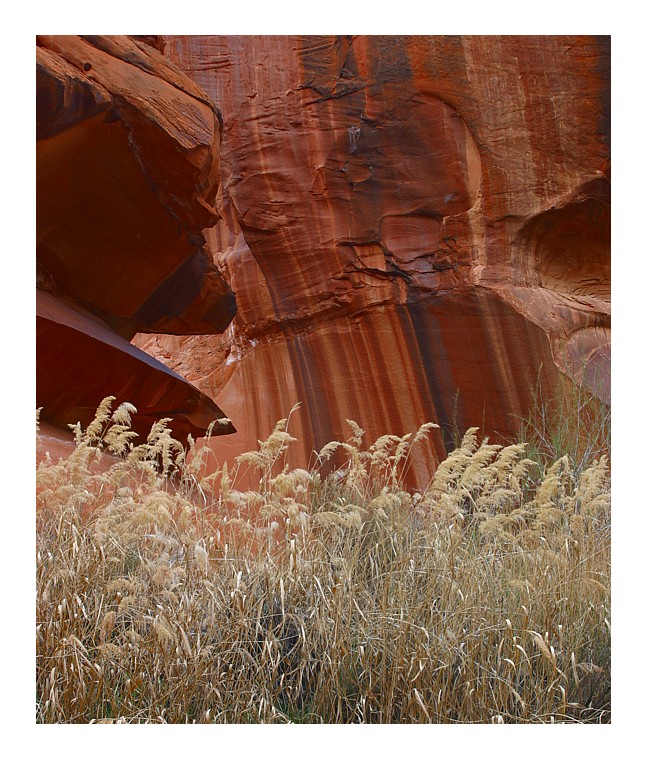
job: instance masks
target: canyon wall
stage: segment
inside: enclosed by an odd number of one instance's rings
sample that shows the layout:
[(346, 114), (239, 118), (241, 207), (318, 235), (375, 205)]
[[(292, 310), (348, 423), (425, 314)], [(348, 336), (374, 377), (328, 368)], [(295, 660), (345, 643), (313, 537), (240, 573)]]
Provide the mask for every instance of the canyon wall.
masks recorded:
[(292, 463), (306, 465), (313, 449), (348, 434), (347, 417), (363, 426), (369, 443), (382, 433), (404, 434), (431, 420), (441, 425), (430, 446), (416, 454), (413, 471), (421, 483), (452, 444), (455, 429), (476, 425), (495, 439), (513, 435), (539, 381), (548, 395), (563, 376), (584, 384), (608, 402), (610, 390), (610, 278), (609, 37), (175, 36), (155, 39), (160, 50), (216, 103), (222, 114), (221, 184), (214, 204), (222, 218), (203, 234), (214, 264), (235, 294), (238, 313), (222, 335), (161, 336), (151, 326), (133, 342), (176, 370), (227, 410), (239, 432), (211, 443), (220, 460), (253, 447), (299, 401), (289, 429), (300, 439)]

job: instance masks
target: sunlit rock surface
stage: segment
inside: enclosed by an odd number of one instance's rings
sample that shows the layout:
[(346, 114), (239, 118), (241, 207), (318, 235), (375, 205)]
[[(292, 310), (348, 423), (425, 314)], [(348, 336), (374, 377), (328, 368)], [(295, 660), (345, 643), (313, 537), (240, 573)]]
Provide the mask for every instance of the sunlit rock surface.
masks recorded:
[(223, 116), (222, 184), (216, 204), (222, 219), (204, 235), (236, 297), (239, 313), (222, 336), (194, 337), (139, 336), (136, 342), (196, 384), (225, 407), (241, 432), (212, 444), (222, 459), (254, 446), (297, 401), (303, 402), (290, 427), (300, 442), (293, 461), (307, 465), (312, 449), (348, 433), (346, 417), (361, 423), (369, 442), (383, 433), (403, 434), (430, 420), (442, 425), (429, 450), (419, 452), (413, 466), (420, 483), (452, 444), (453, 432), (476, 424), (495, 438), (513, 434), (539, 380), (548, 395), (562, 372), (609, 400), (610, 290), (609, 37), (397, 37), (194, 36), (162, 38), (162, 52), (217, 103)]

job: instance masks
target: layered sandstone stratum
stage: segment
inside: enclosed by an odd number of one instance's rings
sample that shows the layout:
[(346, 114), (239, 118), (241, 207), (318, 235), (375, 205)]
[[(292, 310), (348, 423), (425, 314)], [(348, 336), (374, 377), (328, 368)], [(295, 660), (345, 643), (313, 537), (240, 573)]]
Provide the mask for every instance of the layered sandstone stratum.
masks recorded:
[[(412, 471), (422, 483), (452, 443), (454, 430), (476, 425), (491, 436), (513, 436), (539, 382), (548, 395), (563, 376), (610, 400), (610, 280), (609, 37), (170, 36), (141, 38), (40, 38), (39, 43), (39, 146), (38, 151), (39, 285), (46, 293), (143, 350), (197, 388), (171, 403), (139, 400), (153, 415), (176, 408), (198, 431), (209, 402), (225, 410), (239, 432), (210, 442), (220, 462), (255, 446), (298, 401), (289, 429), (300, 441), (292, 450), (292, 465), (308, 465), (312, 450), (348, 434), (347, 418), (359, 422), (369, 443), (383, 433), (402, 435), (431, 420), (441, 425), (428, 449), (418, 449)], [(58, 420), (75, 410), (70, 383), (51, 385), (62, 363), (56, 335), (50, 344), (47, 381)], [(85, 373), (95, 395), (135, 391), (144, 381), (125, 382), (134, 370), (124, 363), (118, 390), (107, 386), (104, 374)], [(156, 396), (161, 371), (145, 380), (150, 400)], [(201, 405), (199, 414), (185, 407), (191, 397)]]
[(369, 442), (384, 433), (403, 435), (429, 420), (441, 424), (430, 450), (418, 452), (414, 466), (421, 481), (452, 442), (453, 429), (476, 425), (491, 436), (514, 434), (539, 382), (547, 395), (564, 374), (610, 401), (610, 187), (609, 132), (610, 43), (608, 37), (400, 37), (388, 36), (262, 37), (176, 36), (157, 39), (162, 52), (208, 94), (223, 113), (222, 182), (216, 205), (223, 218), (204, 234), (216, 263), (236, 295), (238, 313), (222, 336), (197, 337), (139, 336), (134, 342), (181, 373), (226, 408), (240, 432), (212, 444), (221, 459), (253, 447), (297, 401), (303, 405), (290, 424), (299, 441), (298, 464), (307, 464), (312, 450), (348, 434), (347, 417), (360, 423)]

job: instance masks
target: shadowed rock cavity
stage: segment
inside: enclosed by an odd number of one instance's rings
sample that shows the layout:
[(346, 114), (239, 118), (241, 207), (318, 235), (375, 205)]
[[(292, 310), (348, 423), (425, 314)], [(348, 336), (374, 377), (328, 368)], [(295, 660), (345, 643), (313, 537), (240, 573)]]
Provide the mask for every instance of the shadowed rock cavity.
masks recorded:
[(556, 363), (563, 371), (606, 403), (610, 403), (610, 299), (611, 289), (610, 222), (610, 187), (607, 181), (600, 179), (584, 183), (571, 200), (533, 217), (524, 226), (519, 237), (521, 250), (532, 267), (540, 287), (554, 294), (568, 298), (580, 308), (587, 305), (589, 313), (586, 321), (578, 319), (569, 324), (565, 322), (561, 334), (553, 340), (553, 350)]
[(610, 296), (610, 204), (592, 197), (584, 200), (569, 203), (559, 208), (551, 209), (531, 219), (524, 229), (524, 240), (529, 255), (539, 276), (540, 285), (555, 291), (580, 296), (595, 296), (609, 301)]

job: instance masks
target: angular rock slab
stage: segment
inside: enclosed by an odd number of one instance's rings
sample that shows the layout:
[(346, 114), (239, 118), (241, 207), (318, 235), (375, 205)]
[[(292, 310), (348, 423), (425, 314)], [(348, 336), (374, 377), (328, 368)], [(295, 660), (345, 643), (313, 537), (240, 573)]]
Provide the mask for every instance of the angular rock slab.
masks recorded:
[[(132, 428), (142, 436), (135, 443), (145, 439), (153, 423), (163, 417), (173, 418), (170, 426), (175, 436), (185, 441), (189, 433), (196, 439), (214, 420), (226, 418), (224, 413), (210, 398), (191, 385), (182, 377), (117, 334), (95, 317), (61, 301), (47, 292), (37, 290), (37, 364), (37, 407), (44, 407), (41, 416), (48, 421), (63, 428), (78, 421), (85, 427), (91, 422), (98, 406), (106, 395), (116, 395), (114, 407), (125, 400), (135, 405), (138, 413), (133, 417)], [(213, 434), (218, 435), (236, 432), (231, 423), (214, 425)]]
[(148, 331), (186, 334), (222, 332), (235, 313), (235, 298), (204, 247), (203, 229), (214, 224), (218, 217), (213, 206), (219, 183), (220, 116), (202, 91), (152, 47), (128, 38), (53, 36), (38, 37), (37, 58), (37, 247), (39, 286), (72, 299), (105, 320), (125, 337)]

